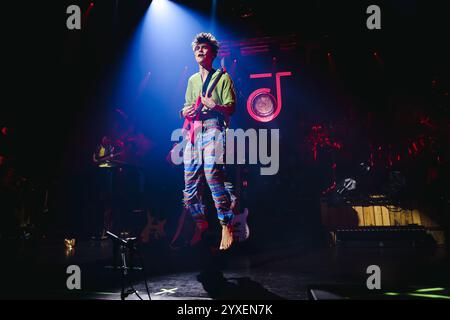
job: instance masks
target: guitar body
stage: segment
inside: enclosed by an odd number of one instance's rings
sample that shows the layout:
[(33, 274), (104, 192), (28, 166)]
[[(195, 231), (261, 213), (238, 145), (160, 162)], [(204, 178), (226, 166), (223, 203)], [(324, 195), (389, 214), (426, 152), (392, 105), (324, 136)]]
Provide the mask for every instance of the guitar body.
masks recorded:
[(125, 151), (121, 151), (108, 155), (101, 157), (99, 157), (97, 161), (101, 163), (103, 163), (109, 161), (116, 160), (117, 157), (121, 156), (124, 152)]
[(165, 229), (166, 219), (155, 221), (156, 219), (152, 217), (148, 212), (147, 215), (147, 224), (141, 232), (140, 237), (141, 242), (144, 243), (148, 243), (152, 241), (157, 241), (162, 239), (166, 237)]
[(201, 99), (201, 95), (200, 97), (199, 95), (194, 105), (195, 113), (195, 115), (191, 117), (187, 116), (186, 117), (186, 122), (187, 120), (189, 124), (192, 125), (192, 122), (195, 121), (195, 120), (197, 116), (200, 112), (202, 107)]
[(233, 239), (238, 242), (242, 242), (248, 239), (250, 235), (250, 232), (249, 227), (247, 222), (248, 216), (249, 213), (247, 208), (245, 208), (243, 212), (239, 214), (235, 214), (232, 224), (233, 226)]
[(197, 96), (199, 97), (197, 99), (194, 107), (196, 114), (199, 114), (200, 113), (203, 106), (201, 100), (201, 96)]

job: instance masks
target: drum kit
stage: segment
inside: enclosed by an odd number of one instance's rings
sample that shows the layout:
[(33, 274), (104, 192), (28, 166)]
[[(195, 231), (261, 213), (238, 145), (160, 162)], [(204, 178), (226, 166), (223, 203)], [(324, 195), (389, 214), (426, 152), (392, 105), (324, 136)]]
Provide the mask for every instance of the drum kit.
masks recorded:
[[(351, 145), (345, 130), (341, 130), (341, 127), (349, 127), (336, 125), (317, 124), (312, 126), (309, 135), (305, 138), (306, 145), (311, 154), (314, 161), (323, 161), (327, 163), (331, 163), (332, 187), (325, 190), (326, 194), (336, 187), (336, 171), (343, 168), (338, 164), (345, 164), (347, 169), (351, 167), (351, 171), (358, 171), (361, 163), (368, 168), (367, 172), (377, 175), (381, 173), (385, 173), (386, 179), (392, 177), (393, 173), (402, 171), (403, 169), (412, 166), (438, 166), (444, 162), (446, 157), (439, 151), (446, 149), (441, 146), (443, 143), (436, 132), (424, 132), (423, 128), (419, 128), (412, 137), (404, 141), (380, 143), (368, 141), (362, 141), (367, 146), (357, 145)], [(359, 152), (361, 156), (357, 159), (352, 159)], [(355, 142), (354, 137), (350, 137), (351, 142)], [(373, 183), (379, 183), (380, 181), (373, 181)], [(339, 172), (345, 175), (349, 173)], [(374, 180), (379, 180), (379, 176)], [(353, 166), (349, 165), (354, 162)]]

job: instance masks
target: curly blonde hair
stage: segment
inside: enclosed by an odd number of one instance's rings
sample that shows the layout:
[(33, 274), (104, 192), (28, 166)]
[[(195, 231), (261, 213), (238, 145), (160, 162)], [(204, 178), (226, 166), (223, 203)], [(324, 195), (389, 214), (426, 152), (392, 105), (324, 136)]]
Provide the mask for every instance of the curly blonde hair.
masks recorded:
[(215, 37), (210, 33), (201, 32), (195, 36), (193, 41), (191, 45), (192, 45), (192, 49), (194, 50), (197, 45), (202, 43), (206, 43), (210, 45), (216, 56), (219, 50), (219, 43)]

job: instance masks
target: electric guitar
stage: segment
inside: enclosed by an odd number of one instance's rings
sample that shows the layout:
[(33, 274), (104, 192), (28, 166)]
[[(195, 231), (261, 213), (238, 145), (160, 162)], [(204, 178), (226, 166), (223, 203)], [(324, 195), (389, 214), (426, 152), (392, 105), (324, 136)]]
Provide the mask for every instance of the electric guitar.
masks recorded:
[(100, 157), (96, 157), (94, 161), (97, 165), (97, 166), (101, 166), (107, 164), (117, 164), (115, 165), (125, 164), (125, 162), (117, 159), (117, 158), (123, 154), (124, 154), (125, 151), (119, 151), (117, 152), (113, 152), (107, 155)]
[[(201, 101), (201, 95), (198, 97), (194, 106), (195, 111), (193, 116), (187, 117), (186, 118), (183, 125), (183, 130), (187, 130), (189, 126), (189, 135), (190, 141), (193, 145), (195, 141), (195, 134), (202, 124), (198, 122), (200, 114), (204, 106)], [(211, 97), (212, 93), (216, 86), (222, 75), (226, 73), (226, 70), (224, 66), (222, 66), (217, 76), (214, 80), (206, 93), (206, 97)]]
[[(185, 208), (183, 210), (178, 220), (178, 224), (177, 229), (171, 241), (171, 247), (175, 249), (181, 247), (186, 246), (190, 243), (195, 231), (195, 223)], [(233, 239), (237, 242), (242, 242), (247, 240), (250, 235), (250, 231), (247, 222), (248, 215), (249, 213), (246, 207), (242, 213), (237, 212), (237, 210), (233, 210), (234, 214), (234, 217), (232, 221)]]
[(147, 212), (147, 224), (142, 230), (140, 235), (140, 239), (142, 243), (148, 243), (152, 240), (157, 241), (162, 239), (166, 237), (165, 227), (166, 221), (166, 219), (161, 220), (155, 218), (151, 216), (149, 212)]

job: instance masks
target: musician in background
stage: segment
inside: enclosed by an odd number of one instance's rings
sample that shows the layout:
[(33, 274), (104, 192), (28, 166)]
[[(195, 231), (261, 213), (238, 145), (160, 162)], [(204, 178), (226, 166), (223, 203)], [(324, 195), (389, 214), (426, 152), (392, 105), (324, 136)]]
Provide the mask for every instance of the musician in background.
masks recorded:
[(117, 157), (121, 155), (122, 151), (119, 148), (124, 145), (119, 141), (113, 144), (111, 138), (107, 136), (103, 136), (100, 143), (93, 154), (92, 159), (97, 168), (94, 178), (94, 186), (95, 202), (93, 222), (93, 239), (100, 240), (106, 239), (106, 231), (111, 230), (112, 226), (113, 190), (114, 169), (117, 165)]
[(107, 136), (103, 136), (101, 142), (97, 148), (95, 153), (93, 155), (93, 159), (94, 163), (101, 167), (105, 168), (110, 167), (114, 167), (115, 163), (114, 160), (116, 160), (117, 156), (121, 154), (121, 150), (120, 152), (117, 148), (124, 145), (120, 141), (113, 145), (111, 139)]

